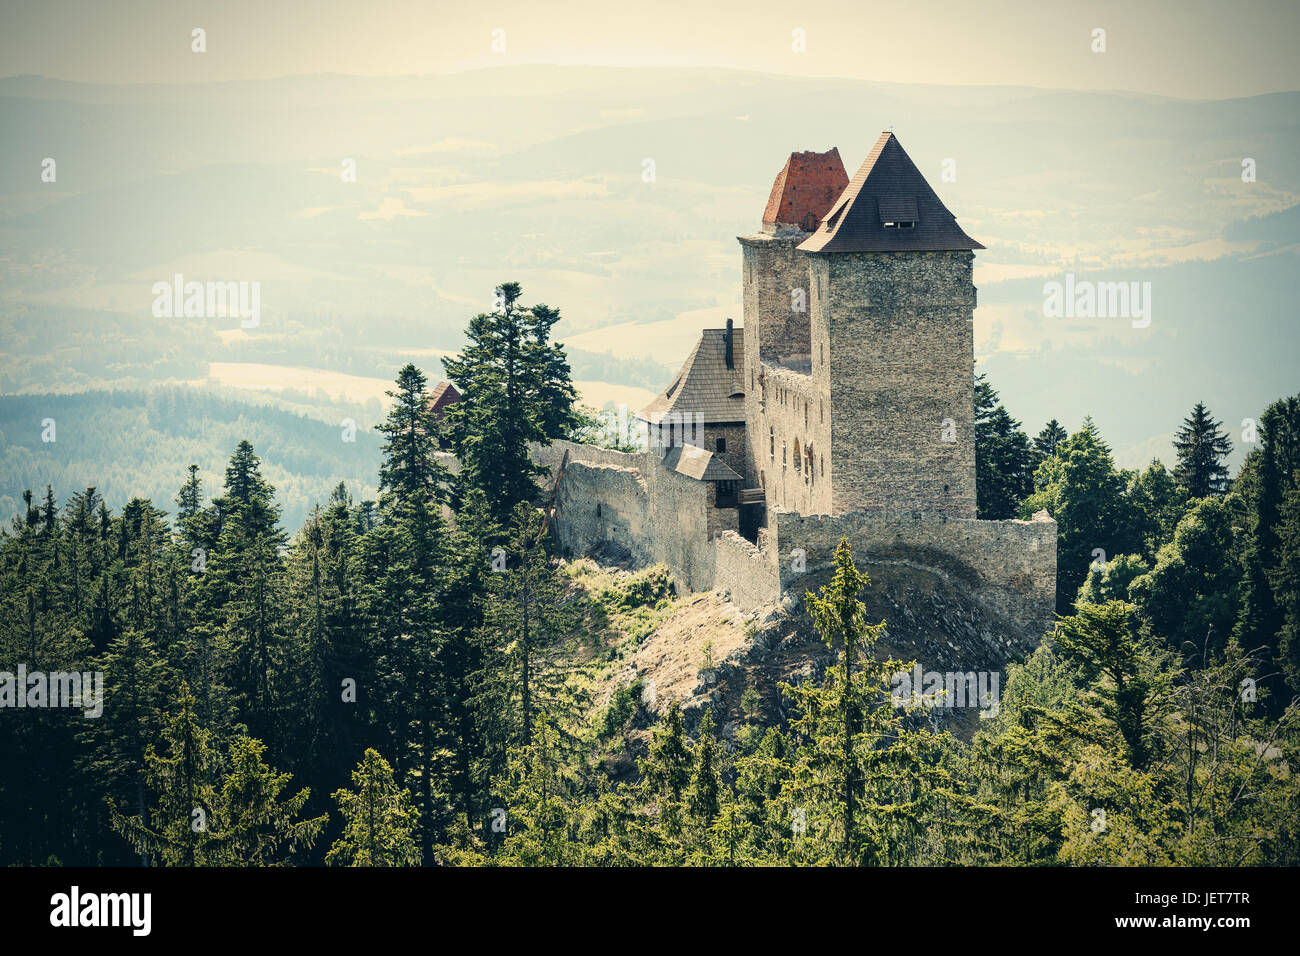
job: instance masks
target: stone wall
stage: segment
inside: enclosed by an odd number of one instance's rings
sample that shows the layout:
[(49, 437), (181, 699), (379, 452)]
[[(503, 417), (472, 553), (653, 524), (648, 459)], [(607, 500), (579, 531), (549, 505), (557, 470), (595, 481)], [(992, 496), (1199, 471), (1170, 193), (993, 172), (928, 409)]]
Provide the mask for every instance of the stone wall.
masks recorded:
[(1018, 629), (1020, 639), (1033, 642), (1052, 625), (1055, 603), (1057, 524), (1043, 513), (1031, 521), (987, 521), (919, 513), (860, 512), (835, 515), (804, 516), (786, 511), (768, 515), (769, 546), (778, 556), (782, 590), (798, 586), (801, 573), (793, 569), (792, 551), (802, 548), (806, 571), (830, 566), (842, 536), (848, 540), (859, 567), (875, 562), (904, 564), (931, 569)]
[(761, 550), (736, 533), (727, 532), (714, 539), (715, 589), (728, 593), (731, 601), (743, 610), (752, 610), (774, 601), (779, 596), (780, 583), (775, 550)]
[(831, 435), (827, 394), (820, 390), (815, 377), (764, 363), (764, 385), (757, 402), (756, 418), (758, 430), (753, 439), (768, 506), (807, 513), (830, 513), (832, 504), (831, 485), (826, 473)]
[[(746, 457), (745, 453), (746, 425), (742, 423), (732, 425), (712, 424), (703, 425), (703, 447), (719, 458), (743, 478), (746, 473)], [(725, 443), (725, 451), (718, 452), (718, 439), (723, 439)]]
[(1004, 621), (1021, 648), (1029, 646), (1051, 625), (1055, 603), (1057, 525), (1044, 514), (1032, 521), (984, 521), (929, 513), (875, 511), (811, 515), (771, 509), (756, 548), (725, 523), (735, 511), (709, 508), (709, 485), (664, 468), (654, 453), (626, 454), (558, 441), (550, 448), (534, 448), (534, 459), (554, 470), (567, 447), (571, 456), (559, 488), (555, 531), (562, 550), (575, 557), (609, 546), (628, 554), (637, 565), (664, 563), (690, 591), (725, 590), (739, 607), (748, 611), (775, 601), (786, 589), (800, 590), (802, 574), (792, 560), (795, 548), (803, 551), (804, 572), (830, 566), (841, 536), (848, 539), (858, 565), (895, 564), (930, 570)]
[(713, 562), (709, 531), (708, 484), (664, 468), (655, 452), (626, 454), (558, 440), (549, 447), (532, 446), (533, 460), (551, 469), (552, 479), (566, 449), (570, 457), (559, 486), (554, 524), (561, 550), (575, 557), (609, 546), (628, 552), (636, 563), (644, 565), (662, 563), (671, 568), (685, 587), (697, 591), (713, 589)]
[[(742, 245), (743, 281), (744, 381), (746, 389), (746, 423), (748, 434), (742, 472), (747, 487), (758, 487), (760, 473), (764, 468), (759, 438), (760, 423), (758, 416), (760, 389), (758, 378), (763, 362), (778, 364), (783, 357), (807, 354), (810, 350), (809, 333), (810, 307), (808, 268), (804, 257), (795, 248), (808, 234), (783, 230), (780, 235), (761, 234), (737, 239)], [(803, 298), (804, 312), (791, 309), (797, 303), (792, 297), (793, 290), (799, 290)], [(766, 425), (761, 425), (762, 436), (766, 437)]]
[(974, 451), (972, 318), (976, 295), (972, 280), (973, 252), (811, 254), (806, 257), (810, 265), (814, 378), (820, 370), (817, 351), (824, 333), (830, 397), (830, 478), (833, 513), (913, 509), (955, 517), (976, 516)]

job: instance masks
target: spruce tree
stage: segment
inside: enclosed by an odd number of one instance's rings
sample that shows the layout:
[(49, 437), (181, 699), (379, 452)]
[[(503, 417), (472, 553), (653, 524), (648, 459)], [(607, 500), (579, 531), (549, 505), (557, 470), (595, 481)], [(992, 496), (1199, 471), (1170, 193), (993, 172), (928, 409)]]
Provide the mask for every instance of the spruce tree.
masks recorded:
[(541, 304), (528, 309), (519, 302), (523, 291), (518, 283), (508, 281), (497, 288), (499, 307), (495, 312), (476, 315), (467, 328), (468, 345), (458, 356), (442, 360), (447, 374), (463, 397), (449, 408), (442, 424), (462, 464), (462, 481), (485, 494), (494, 518), (501, 524), (507, 523), (516, 504), (537, 496), (537, 480), (548, 472), (531, 461), (529, 443), (547, 444), (570, 433), (578, 422), (568, 367), (561, 347), (549, 341), (550, 331), (560, 313)]
[(837, 663), (828, 669), (824, 685), (785, 685), (799, 716), (791, 724), (801, 740), (796, 756), (793, 794), (801, 803), (802, 817), (810, 831), (820, 823), (838, 832), (833, 858), (843, 865), (854, 865), (879, 858), (886, 850), (872, 817), (879, 808), (869, 803), (869, 779), (883, 773), (890, 758), (887, 748), (876, 750), (889, 736), (896, 735), (901, 718), (883, 694), (892, 676), (906, 667), (901, 661), (877, 660), (870, 652), (885, 630), (885, 623), (868, 625), (861, 593), (869, 583), (869, 576), (855, 567), (848, 542), (843, 538), (836, 550), (833, 580), (816, 595), (807, 591), (805, 601), (818, 635), (837, 654)]
[(1163, 654), (1150, 640), (1139, 634), (1134, 622), (1134, 607), (1124, 602), (1112, 601), (1102, 605), (1080, 604), (1073, 615), (1062, 618), (1055, 635), (1055, 645), (1064, 661), (1077, 667), (1086, 683), (1092, 685), (1099, 712), (1118, 732), (1127, 762), (1134, 770), (1143, 771), (1159, 754), (1157, 745), (1159, 725), (1171, 702), (1171, 675), (1164, 665)]
[(387, 494), (386, 508), (404, 513), (418, 502), (427, 509), (445, 500), (448, 477), (446, 470), (436, 459), (438, 448), (433, 420), (430, 414), (426, 376), (411, 363), (399, 370), (395, 389), (385, 393), (393, 400), (386, 422), (377, 428), (384, 435), (383, 456), (380, 472), (380, 489)]
[(1015, 516), (1022, 500), (1032, 492), (1035, 457), (1028, 438), (1017, 422), (999, 402), (997, 393), (981, 374), (976, 378), (975, 395), (976, 484), (978, 517), (988, 520), (1006, 519)]
[(118, 812), (116, 800), (109, 797), (109, 807), (113, 828), (128, 840), (138, 853), (148, 855), (156, 865), (192, 867), (215, 864), (209, 853), (211, 819), (218, 803), (219, 749), (210, 732), (199, 723), (194, 707), (195, 700), (187, 684), (182, 683), (174, 712), (165, 717), (162, 737), (163, 753), (151, 746), (146, 753), (144, 774), (147, 788), (156, 798), (150, 811), (128, 816)]
[(1068, 431), (1054, 418), (1049, 421), (1035, 438), (1033, 444), (1040, 461), (1047, 458), (1055, 457), (1060, 447), (1068, 439)]
[(566, 725), (574, 715), (578, 701), (568, 679), (570, 669), (560, 659), (561, 639), (577, 622), (577, 610), (564, 602), (564, 586), (545, 549), (539, 512), (525, 504), (518, 505), (513, 515), (508, 542), (493, 557), (497, 567), (486, 575), (485, 617), (478, 634), (482, 668), (477, 679), (478, 711), (489, 736), (497, 767), (504, 749), (531, 745), (534, 726), (540, 715), (550, 714), (560, 741), (571, 744)]
[(352, 775), (353, 790), (341, 789), (333, 794), (344, 820), (344, 831), (326, 855), (326, 864), (358, 867), (381, 866), (418, 866), (421, 861), (420, 851), (414, 837), (417, 819), (409, 790), (397, 786), (391, 766), (372, 747), (367, 749)]
[(1228, 470), (1223, 460), (1231, 453), (1232, 446), (1227, 433), (1220, 431), (1221, 422), (1215, 421), (1203, 402), (1198, 402), (1177, 432), (1174, 441), (1178, 462), (1174, 470), (1174, 478), (1190, 499), (1211, 496), (1222, 496), (1228, 489)]
[[(1286, 498), (1300, 483), (1300, 394), (1273, 402), (1261, 417), (1259, 425), (1259, 447), (1248, 456), (1241, 475), (1248, 516), (1244, 558), (1243, 601), (1235, 632), (1239, 642), (1249, 652), (1261, 651), (1269, 663), (1262, 681), (1277, 691), (1282, 689), (1270, 675), (1281, 656), (1281, 642), (1288, 611), (1274, 588), (1289, 579), (1282, 567), (1289, 558), (1284, 541), (1286, 522), (1283, 514)], [(1276, 709), (1284, 705), (1291, 695), (1274, 692), (1269, 705)], [(1291, 692), (1300, 694), (1300, 677), (1292, 678)]]
[(656, 805), (658, 827), (664, 839), (671, 843), (680, 836), (686, 809), (686, 795), (692, 779), (692, 755), (686, 739), (679, 704), (673, 699), (656, 727), (645, 758), (639, 762), (644, 792)]
[(721, 786), (719, 762), (721, 758), (719, 747), (714, 732), (715, 726), (711, 710), (707, 710), (700, 721), (693, 750), (694, 765), (687, 805), (691, 815), (697, 822), (706, 827), (710, 826), (719, 813)]

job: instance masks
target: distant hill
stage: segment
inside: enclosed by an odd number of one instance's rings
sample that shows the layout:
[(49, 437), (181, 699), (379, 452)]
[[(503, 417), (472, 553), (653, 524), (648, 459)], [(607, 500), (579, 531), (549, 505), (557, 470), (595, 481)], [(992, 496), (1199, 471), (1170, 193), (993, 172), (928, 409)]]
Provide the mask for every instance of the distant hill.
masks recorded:
[[(659, 391), (683, 357), (655, 335), (599, 334), (610, 327), (672, 323), (685, 312), (731, 311), (741, 298), (737, 236), (755, 230), (772, 180), (790, 150), (838, 148), (852, 171), (883, 128), (891, 127), (968, 232), (988, 247), (977, 255), (976, 356), (1013, 413), (1033, 429), (1054, 416), (1071, 428), (1091, 412), (1119, 455), (1141, 455), (1201, 398), (1230, 425), (1258, 415), (1268, 401), (1300, 389), (1294, 366), (1300, 212), (1300, 92), (1201, 102), (1116, 92), (909, 85), (710, 69), (516, 66), (441, 76), (375, 78), (321, 75), (214, 84), (94, 85), (25, 76), (0, 79), (0, 125), (7, 142), (35, 144), (0, 156), (0, 392), (124, 388), (203, 380), (208, 362), (250, 362), (388, 378), (407, 356), (460, 348), (467, 319), (491, 307), (493, 287), (505, 279), (522, 281), (525, 298), (562, 309), (557, 340), (578, 339), (574, 378)], [(1152, 283), (1154, 311), (1151, 329), (1044, 318), (1042, 284), (1066, 274)], [(150, 313), (152, 284), (179, 273), (190, 279), (259, 282), (263, 313), (258, 327), (236, 337), (234, 319), (157, 319)], [(40, 161), (57, 160), (57, 182), (40, 182)], [(1256, 181), (1240, 178), (1246, 158), (1255, 160)], [(355, 162), (356, 182), (342, 181), (343, 161)], [(439, 364), (420, 359), (436, 381)]]
[[(39, 502), (48, 482), (60, 502), (93, 484), (114, 510), (133, 497), (147, 497), (168, 513), (175, 513), (175, 499), (191, 463), (199, 464), (206, 499), (220, 494), (229, 457), (240, 440), (249, 439), (263, 462), (263, 473), (275, 488), (284, 526), (294, 533), (316, 503), (324, 503), (341, 480), (355, 500), (374, 499), (382, 440), (370, 422), (357, 422), (354, 441), (344, 441), (342, 427), (275, 407), (222, 399), (197, 389), (163, 388), (148, 392), (125, 391), (9, 396), (0, 396), (0, 516), (6, 528), (10, 517), (22, 512), (21, 492), (29, 488)], [(41, 441), (46, 419), (55, 420), (54, 443)]]

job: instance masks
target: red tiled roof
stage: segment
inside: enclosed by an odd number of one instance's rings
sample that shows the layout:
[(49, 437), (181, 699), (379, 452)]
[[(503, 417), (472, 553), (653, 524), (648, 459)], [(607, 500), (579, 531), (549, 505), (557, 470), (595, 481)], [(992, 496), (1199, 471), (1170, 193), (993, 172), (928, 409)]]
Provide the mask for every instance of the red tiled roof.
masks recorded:
[[(845, 188), (816, 231), (797, 248), (806, 252), (945, 251), (982, 249), (986, 247), (966, 235), (891, 132), (884, 132), (880, 137), (849, 185)], [(913, 223), (903, 228), (884, 225), (900, 221)]]
[(792, 153), (775, 180), (763, 217), (763, 223), (793, 225), (810, 232), (814, 230), (849, 181), (837, 148), (833, 148), (824, 154), (811, 151)]

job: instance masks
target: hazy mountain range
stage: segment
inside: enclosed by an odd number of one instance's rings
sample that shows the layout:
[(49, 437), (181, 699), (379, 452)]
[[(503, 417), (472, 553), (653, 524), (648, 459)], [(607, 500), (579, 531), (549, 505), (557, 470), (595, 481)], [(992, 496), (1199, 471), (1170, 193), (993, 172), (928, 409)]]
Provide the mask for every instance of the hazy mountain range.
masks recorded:
[[(967, 231), (989, 247), (977, 256), (976, 357), (1009, 408), (1032, 432), (1053, 416), (1072, 430), (1090, 412), (1126, 466), (1169, 455), (1168, 436), (1200, 398), (1235, 430), (1274, 399), (1297, 391), (1300, 230), (1300, 92), (1224, 101), (1184, 101), (1144, 95), (989, 87), (914, 86), (701, 69), (627, 69), (525, 66), (430, 77), (368, 78), (331, 75), (176, 86), (87, 85), (29, 76), (0, 79), (0, 320), (6, 345), (0, 361), (0, 392), (8, 394), (111, 388), (145, 389), (166, 382), (294, 390), (294, 411), (311, 410), (313, 387), (327, 394), (317, 417), (333, 425), (350, 407), (363, 428), (379, 420), (384, 385), (408, 358), (440, 378), (439, 354), (458, 348), (467, 318), (490, 307), (496, 283), (519, 279), (526, 299), (562, 309), (561, 332), (589, 402), (640, 401), (665, 384), (701, 325), (741, 316), (738, 236), (756, 231), (771, 182), (791, 150), (839, 148), (851, 175), (881, 130), (890, 127)], [(1081, 280), (1150, 282), (1151, 326), (1137, 329), (1126, 319), (1046, 318), (1043, 284), (1071, 272)], [(238, 318), (159, 318), (151, 313), (152, 285), (180, 273), (188, 280), (259, 283), (262, 321), (242, 329)], [(40, 428), (5, 420), (5, 442), (39, 451)], [(41, 181), (44, 159), (55, 159), (56, 182)], [(1246, 159), (1253, 160), (1256, 182), (1241, 179)], [(356, 182), (344, 182), (345, 162), (355, 162)]]

